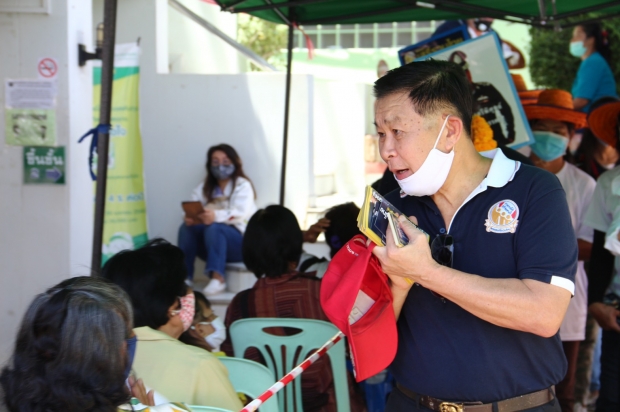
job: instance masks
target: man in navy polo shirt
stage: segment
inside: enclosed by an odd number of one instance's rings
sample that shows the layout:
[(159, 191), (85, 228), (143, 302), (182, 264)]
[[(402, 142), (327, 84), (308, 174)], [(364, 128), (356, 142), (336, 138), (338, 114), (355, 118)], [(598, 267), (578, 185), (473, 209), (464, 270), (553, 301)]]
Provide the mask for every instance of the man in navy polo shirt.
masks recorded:
[(472, 101), (468, 83), (459, 67), (449, 62), (429, 60), (406, 65), (390, 72), (375, 83), (375, 120), (379, 136), (380, 152), (402, 189), (391, 192), (385, 198), (405, 214), (412, 216), (431, 237), (431, 246), (423, 235), (401, 218), (400, 224), (410, 239), (409, 245), (398, 249), (389, 235), (387, 247), (373, 249), (390, 279), (399, 334), (398, 352), (390, 368), (398, 382), (388, 402), (387, 411), (434, 410), (440, 412), (502, 412), (523, 410), (560, 411), (552, 386), (561, 381), (566, 372), (566, 362), (558, 332), (573, 293), (578, 251), (564, 192), (557, 178), (548, 172), (510, 160), (498, 149), (491, 159), (479, 156), (470, 138)]

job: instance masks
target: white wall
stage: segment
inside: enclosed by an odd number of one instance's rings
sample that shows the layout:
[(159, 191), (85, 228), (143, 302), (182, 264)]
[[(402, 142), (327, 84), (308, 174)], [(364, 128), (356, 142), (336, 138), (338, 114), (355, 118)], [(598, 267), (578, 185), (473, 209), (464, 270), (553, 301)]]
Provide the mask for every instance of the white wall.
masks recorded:
[[(59, 61), (57, 112), (57, 125), (58, 143), (66, 146), (67, 168), (66, 185), (22, 185), (22, 147), (5, 146), (4, 115), (0, 117), (0, 363), (4, 362), (12, 349), (17, 328), (25, 309), (37, 293), (71, 275), (88, 274), (92, 219), (92, 183), (88, 181), (87, 160), (88, 147), (77, 147), (76, 141), (82, 133), (90, 127), (91, 117), (90, 71), (78, 68), (76, 55), (78, 31), (84, 33), (83, 38), (90, 43), (91, 23), (91, 8), (89, 2), (78, 0), (58, 0), (53, 2), (51, 14), (0, 13), (0, 79), (3, 83), (6, 78), (37, 78), (37, 62), (40, 57), (53, 57)], [(4, 93), (0, 93), (0, 107), (4, 108)]]
[[(238, 52), (221, 39), (194, 22), (190, 20), (175, 9), (169, 7), (168, 14), (168, 38), (169, 68), (170, 73), (215, 74), (227, 73), (228, 74), (244, 72), (247, 66), (244, 59), (240, 59)], [(212, 24), (216, 26), (230, 37), (236, 40), (237, 22), (237, 16), (231, 13), (221, 12), (219, 7), (205, 2), (194, 0), (178, 0), (185, 6)]]
[(364, 140), (366, 125), (367, 109), (367, 102), (370, 98), (368, 85), (340, 80), (315, 79), (314, 98), (314, 160), (314, 173), (318, 185), (320, 177), (333, 176), (335, 196), (323, 199), (313, 199), (313, 205), (320, 208), (330, 207), (336, 204), (348, 201), (353, 201), (360, 205), (363, 199), (365, 184)]
[(78, 55), (76, 44), (79, 42), (87, 45), (88, 50), (92, 50), (94, 43), (91, 33), (92, 6), (90, 1), (78, 0), (70, 0), (67, 12), (67, 38), (65, 43), (67, 47), (67, 58), (66, 63), (68, 80), (68, 113), (69, 131), (67, 144), (69, 153), (68, 160), (68, 167), (70, 172), (69, 191), (69, 242), (70, 253), (69, 260), (71, 276), (90, 274), (90, 267), (92, 252), (92, 248), (94, 205), (94, 193), (93, 182), (90, 177), (88, 161), (90, 142), (78, 143), (79, 138), (93, 126), (92, 114), (93, 96), (92, 62), (83, 67), (77, 65)]
[[(205, 178), (205, 157), (208, 147), (225, 142), (236, 148), (244, 162), (244, 169), (254, 183), (258, 195), (257, 203), (260, 207), (279, 202), (280, 169), (281, 165), (285, 76), (281, 74), (250, 73), (239, 75), (159, 75), (154, 87), (141, 89), (141, 110), (149, 233), (150, 237), (161, 236), (176, 243), (176, 234), (181, 221), (180, 201), (187, 200), (193, 188)], [(290, 120), (286, 195), (285, 204), (303, 221), (308, 203), (310, 174), (309, 147), (311, 140), (308, 117), (310, 80), (308, 76), (299, 75), (293, 78), (293, 100)]]

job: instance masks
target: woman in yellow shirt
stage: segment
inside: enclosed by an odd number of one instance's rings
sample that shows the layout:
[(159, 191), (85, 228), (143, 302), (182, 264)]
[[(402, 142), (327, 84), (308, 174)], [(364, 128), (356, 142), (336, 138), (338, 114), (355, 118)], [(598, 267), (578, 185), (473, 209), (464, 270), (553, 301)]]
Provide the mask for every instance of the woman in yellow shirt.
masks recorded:
[(201, 348), (184, 344), (178, 340), (179, 336), (191, 326), (194, 310), (193, 291), (188, 295), (185, 283), (186, 273), (182, 250), (159, 238), (139, 249), (123, 251), (111, 258), (103, 268), (102, 275), (126, 291), (133, 303), (135, 332), (138, 341), (133, 367), (136, 376), (144, 380), (145, 384), (154, 389), (168, 400), (193, 405), (212, 406), (232, 410), (240, 410), (242, 405), (228, 378), (228, 372), (216, 356)]

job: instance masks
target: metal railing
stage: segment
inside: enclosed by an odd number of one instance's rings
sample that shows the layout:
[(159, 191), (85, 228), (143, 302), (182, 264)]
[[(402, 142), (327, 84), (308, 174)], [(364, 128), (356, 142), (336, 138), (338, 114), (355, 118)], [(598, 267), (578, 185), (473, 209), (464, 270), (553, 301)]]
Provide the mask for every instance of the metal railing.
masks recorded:
[[(373, 49), (402, 47), (419, 42), (429, 37), (442, 22), (438, 21), (429, 21), (427, 22), (405, 22), (340, 25), (342, 24), (328, 25), (302, 26), (303, 30), (308, 34), (317, 49), (334, 48), (369, 48)], [(297, 31), (295, 41), (295, 48), (306, 48), (306, 43), (303, 34)]]

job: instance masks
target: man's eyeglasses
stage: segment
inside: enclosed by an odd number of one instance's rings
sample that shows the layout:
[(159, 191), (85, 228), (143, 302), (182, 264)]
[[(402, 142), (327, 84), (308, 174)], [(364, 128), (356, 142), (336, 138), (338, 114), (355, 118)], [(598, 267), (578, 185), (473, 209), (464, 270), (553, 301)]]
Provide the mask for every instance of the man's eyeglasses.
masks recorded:
[(449, 267), (452, 267), (453, 261), (454, 244), (454, 240), (452, 236), (448, 234), (440, 234), (435, 237), (431, 244), (431, 254), (434, 260), (441, 265)]

